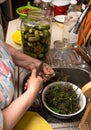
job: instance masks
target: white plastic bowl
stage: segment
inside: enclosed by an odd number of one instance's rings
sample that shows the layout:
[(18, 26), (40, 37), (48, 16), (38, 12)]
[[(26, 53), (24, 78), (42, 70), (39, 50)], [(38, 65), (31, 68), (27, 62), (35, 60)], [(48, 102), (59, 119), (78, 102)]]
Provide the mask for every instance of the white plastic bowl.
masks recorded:
[[(45, 87), (42, 93), (42, 100), (43, 104), (48, 111), (54, 116), (58, 118), (64, 119), (68, 119), (75, 116), (79, 114), (85, 109), (86, 103), (86, 98), (83, 94), (80, 88), (79, 88), (75, 85), (69, 82), (64, 82), (60, 81), (62, 82), (54, 82)], [(72, 85), (74, 90), (76, 90), (77, 95), (79, 96), (80, 94), (80, 103), (79, 101), (80, 109), (78, 111), (72, 114), (66, 114), (68, 115), (62, 114), (60, 114), (55, 112), (49, 108), (45, 101), (45, 95), (49, 88), (55, 85), (60, 84), (66, 84), (64, 83), (68, 84), (67, 83)]]

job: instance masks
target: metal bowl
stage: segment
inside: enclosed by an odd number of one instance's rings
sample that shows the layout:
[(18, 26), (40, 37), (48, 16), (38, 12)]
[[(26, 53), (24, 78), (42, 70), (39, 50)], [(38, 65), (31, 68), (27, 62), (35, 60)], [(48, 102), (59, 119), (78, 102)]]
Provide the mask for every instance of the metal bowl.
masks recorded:
[[(80, 88), (74, 84), (73, 84), (69, 82), (65, 82), (61, 81), (59, 82), (55, 82), (51, 83), (44, 88), (42, 94), (42, 100), (43, 104), (48, 111), (54, 116), (61, 119), (68, 119), (72, 117), (76, 116), (82, 112), (85, 108), (86, 104), (86, 98), (83, 94)], [(47, 96), (45, 96), (49, 89), (53, 87), (56, 87), (58, 85), (66, 85), (67, 84), (72, 85), (72, 87), (75, 91), (76, 90), (77, 97), (78, 96), (80, 96), (79, 101), (79, 106), (80, 106), (79, 110), (74, 113), (70, 114), (60, 114), (54, 111), (50, 108), (49, 107), (47, 103), (46, 104), (46, 100), (45, 97)], [(53, 98), (49, 99), (52, 100), (52, 99)]]

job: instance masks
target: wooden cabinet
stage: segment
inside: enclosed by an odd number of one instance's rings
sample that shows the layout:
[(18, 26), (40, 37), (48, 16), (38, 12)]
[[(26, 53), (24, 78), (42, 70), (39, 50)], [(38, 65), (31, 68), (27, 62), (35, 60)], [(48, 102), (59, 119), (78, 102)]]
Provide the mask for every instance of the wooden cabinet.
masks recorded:
[(3, 23), (2, 20), (2, 12), (1, 8), (2, 4), (7, 0), (0, 0), (0, 23), (2, 24)]
[(2, 9), (6, 17), (7, 15), (8, 19), (13, 19), (13, 15), (12, 6), (12, 0), (6, 0), (2, 5)]

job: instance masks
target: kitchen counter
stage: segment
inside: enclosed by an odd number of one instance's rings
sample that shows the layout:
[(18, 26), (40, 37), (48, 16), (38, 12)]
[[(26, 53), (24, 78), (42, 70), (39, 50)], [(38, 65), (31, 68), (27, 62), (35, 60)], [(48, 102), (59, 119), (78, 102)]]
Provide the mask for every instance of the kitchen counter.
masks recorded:
[[(17, 49), (21, 50), (22, 48), (22, 46), (20, 46), (16, 44), (15, 45), (15, 41), (14, 43), (12, 39), (12, 34), (19, 29), (20, 29), (21, 19), (19, 18), (17, 19), (12, 20), (8, 23), (8, 27), (6, 36), (6, 40), (5, 41), (9, 44)], [(61, 40), (62, 42), (62, 29), (63, 25), (59, 26), (60, 25), (56, 24), (56, 21), (54, 24), (54, 21), (51, 25), (52, 29), (51, 30), (52, 37), (51, 35), (51, 44), (50, 48), (53, 48), (53, 42), (56, 40)], [(60, 33), (55, 33), (57, 32), (58, 32)], [(55, 37), (54, 35), (55, 34)]]

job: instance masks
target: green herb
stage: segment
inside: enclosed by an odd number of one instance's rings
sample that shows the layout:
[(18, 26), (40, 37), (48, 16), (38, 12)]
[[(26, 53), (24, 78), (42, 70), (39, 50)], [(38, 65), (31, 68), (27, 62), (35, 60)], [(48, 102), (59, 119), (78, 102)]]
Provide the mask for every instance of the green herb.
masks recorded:
[(50, 109), (51, 109), (56, 112), (60, 114), (71, 114), (77, 112), (80, 108), (79, 104), (80, 96), (79, 97), (76, 93), (77, 90), (74, 90), (72, 86), (73, 85), (71, 85), (67, 83), (65, 85), (61, 85), (59, 84), (55, 86), (55, 85), (51, 87), (50, 88), (47, 92), (45, 96), (45, 100)]

